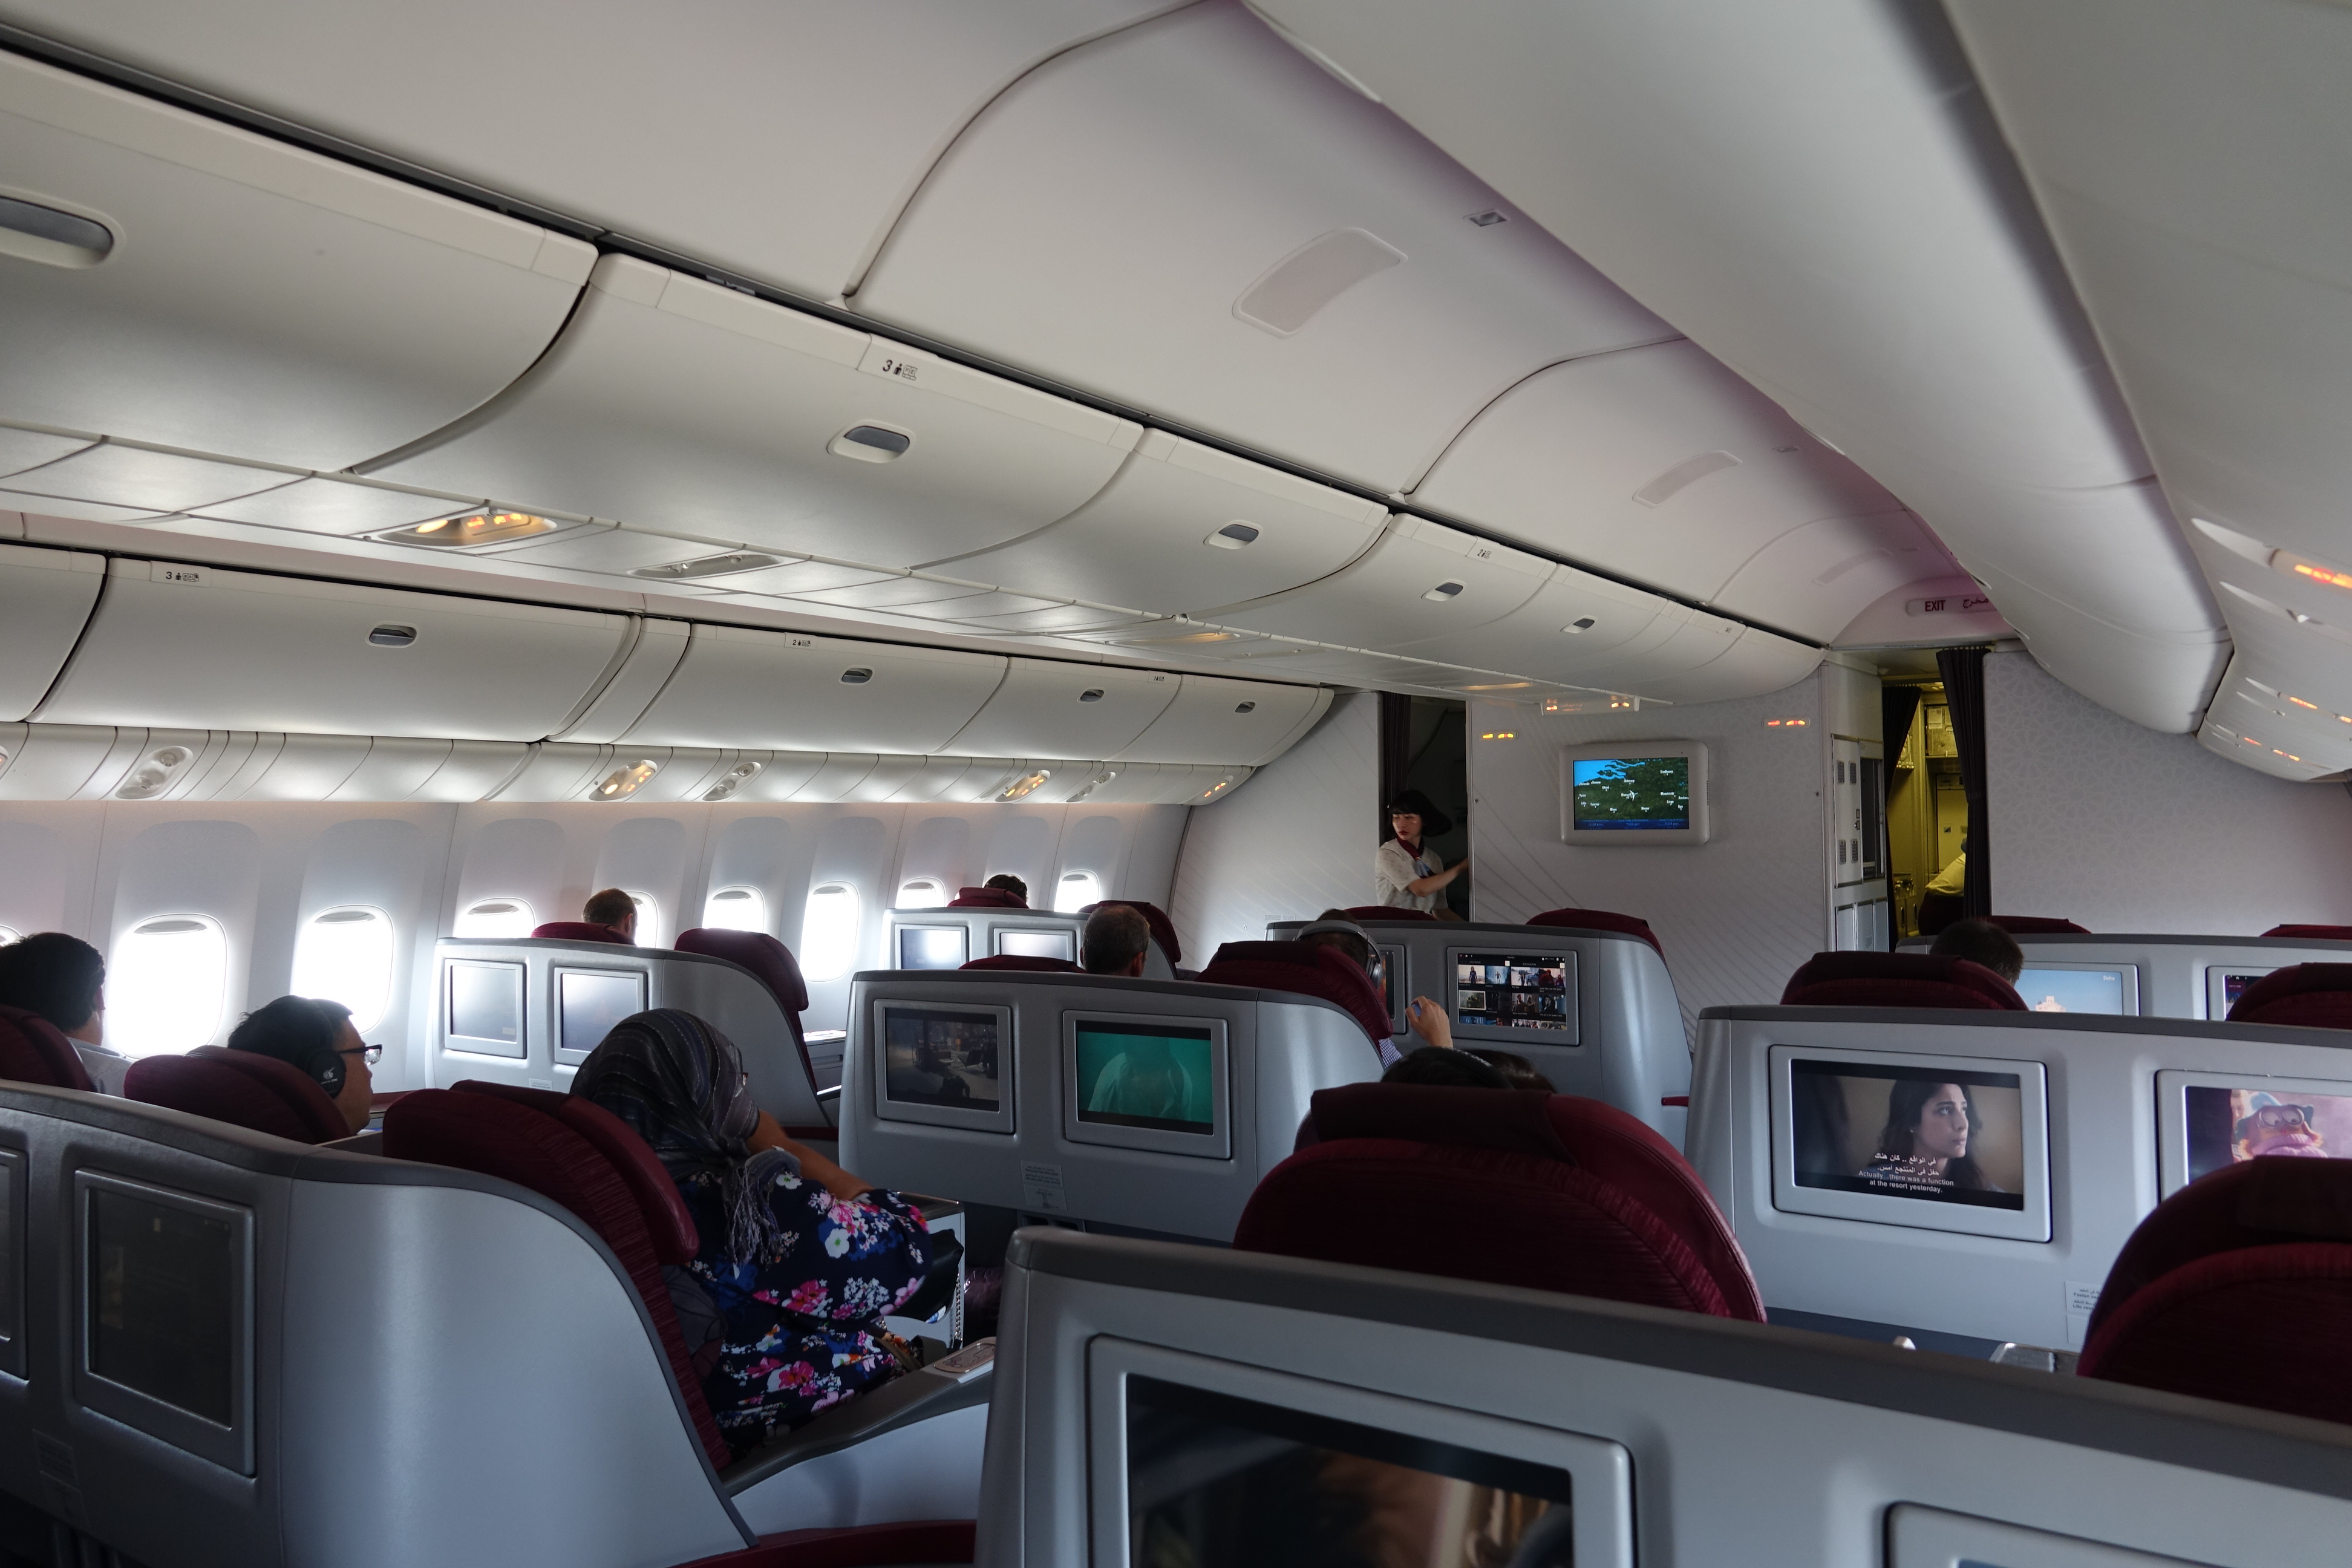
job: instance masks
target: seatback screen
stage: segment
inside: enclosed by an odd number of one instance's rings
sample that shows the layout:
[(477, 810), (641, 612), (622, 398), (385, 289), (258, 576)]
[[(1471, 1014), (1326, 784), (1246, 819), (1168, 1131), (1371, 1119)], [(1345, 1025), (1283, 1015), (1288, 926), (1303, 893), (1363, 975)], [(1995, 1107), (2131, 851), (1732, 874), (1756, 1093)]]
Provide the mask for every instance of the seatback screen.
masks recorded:
[(1569, 1568), (1572, 1563), (1573, 1479), (1564, 1468), (1131, 1374), (1125, 1382), (1129, 1559), (1138, 1568), (1203, 1568), (1207, 1565), (1331, 1564), (1338, 1568)]
[(523, 966), (517, 963), (452, 961), (447, 965), (447, 1035), (463, 1038), (461, 1047), (521, 1057), (523, 1053)]
[(236, 1226), (226, 1220), (105, 1187), (89, 1192), (88, 1371), (99, 1377), (226, 1428), (236, 1416), (235, 1385), (240, 1245)]
[(1002, 1103), (1000, 1017), (994, 1012), (893, 1005), (883, 1010), (885, 1098), (904, 1103), (994, 1111)]
[(2258, 1157), (2352, 1159), (2352, 1095), (2315, 1093), (2255, 1086), (2229, 1087), (2192, 1084), (2183, 1090), (2189, 1180)]
[(995, 950), (998, 954), (1055, 959), (1076, 963), (1076, 932), (1068, 929), (1031, 929), (1027, 930), (999, 930), (995, 934)]
[(579, 1055), (593, 1051), (616, 1024), (646, 1009), (646, 978), (639, 972), (590, 972), (561, 971), (557, 972), (558, 1049)]
[(1569, 1030), (1570, 994), (1567, 963), (1561, 955), (1517, 955), (1507, 952), (1463, 952), (1456, 955), (1454, 998), (1455, 1021), (1463, 1026), (1537, 1032)]
[(2045, 968), (2029, 965), (2022, 970), (2014, 986), (2032, 1011), (2116, 1015), (2126, 1013), (2125, 973), (2119, 969)]
[(1688, 830), (1692, 825), (1689, 758), (1678, 755), (1574, 760), (1572, 763), (1572, 822), (1576, 831)]
[(1938, 1066), (1917, 1068), (1799, 1058), (1790, 1062), (1794, 1181), (1800, 1186), (1942, 1204), (2023, 1211), (2026, 1177), (2022, 1091), (2021, 1076)]
[(898, 931), (898, 967), (910, 970), (940, 970), (959, 968), (968, 961), (969, 931), (961, 924), (951, 926), (901, 926)]
[(1214, 1132), (1213, 1032), (1206, 1027), (1081, 1019), (1076, 1023), (1076, 1117), (1080, 1121), (1208, 1136)]
[(2274, 971), (2269, 968), (2242, 970), (2219, 967), (2208, 968), (2208, 1016), (2214, 1020), (2225, 1020), (2246, 992), (2258, 981)]

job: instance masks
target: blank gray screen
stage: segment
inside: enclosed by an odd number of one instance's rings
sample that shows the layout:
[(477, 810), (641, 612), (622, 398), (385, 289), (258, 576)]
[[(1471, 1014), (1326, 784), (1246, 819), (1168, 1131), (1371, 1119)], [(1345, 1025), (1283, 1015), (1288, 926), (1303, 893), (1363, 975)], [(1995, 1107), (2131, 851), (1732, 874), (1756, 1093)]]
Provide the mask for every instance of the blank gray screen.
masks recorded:
[(617, 1023), (645, 1010), (646, 977), (639, 973), (588, 973), (563, 972), (559, 974), (559, 1049), (583, 1053), (593, 1051)]
[(522, 967), (517, 964), (452, 962), (448, 976), (448, 1033), (453, 1037), (511, 1046), (511, 1050), (501, 1054), (522, 1055)]

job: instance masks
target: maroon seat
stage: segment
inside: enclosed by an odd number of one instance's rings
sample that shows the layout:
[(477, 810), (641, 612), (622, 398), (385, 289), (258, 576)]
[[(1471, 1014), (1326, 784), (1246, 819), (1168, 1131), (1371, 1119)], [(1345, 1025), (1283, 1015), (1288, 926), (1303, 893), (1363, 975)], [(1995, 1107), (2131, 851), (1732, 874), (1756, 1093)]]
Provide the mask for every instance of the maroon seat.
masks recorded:
[(691, 928), (678, 935), (673, 947), (678, 952), (719, 958), (746, 969), (770, 991), (784, 1013), (789, 1030), (813, 1084), (816, 1079), (808, 1059), (801, 1016), (810, 1004), (806, 984), (793, 954), (782, 942), (763, 932), (716, 928)]
[(1068, 960), (1034, 955), (1013, 954), (995, 954), (970, 961), (959, 966), (961, 970), (1004, 971), (1046, 973), (1086, 973), (1080, 965)]
[(1663, 954), (1662, 946), (1647, 921), (1640, 918), (1610, 911), (1580, 909), (1559, 909), (1539, 913), (1528, 918), (1527, 925), (1613, 931), (1637, 936)]
[(1345, 909), (1342, 912), (1350, 920), (1360, 922), (1435, 921), (1437, 918), (1433, 912), (1412, 909), (1380, 906), (1357, 906)]
[(2230, 1010), (2227, 1021), (2310, 1027), (2352, 1029), (2352, 963), (2305, 963), (2276, 970), (2253, 981)]
[(587, 1099), (566, 1093), (482, 1080), (462, 1080), (452, 1086), (454, 1091), (485, 1095), (522, 1105), (556, 1119), (594, 1146), (614, 1166), (636, 1201), (659, 1263), (681, 1265), (699, 1254), (699, 1233), (681, 1192), (647, 1143), (618, 1118)]
[(951, 909), (978, 908), (1004, 908), (1024, 910), (1029, 908), (1025, 900), (1007, 889), (984, 887), (960, 887), (958, 896), (944, 907)]
[(530, 933), (530, 939), (598, 942), (624, 945), (635, 945), (610, 927), (582, 921), (556, 921), (539, 924)]
[(2227, 1166), (2184, 1187), (2147, 1215), (2119, 1252), (2099, 1296), (2077, 1371), (2084, 1375), (2342, 1423), (2352, 1423), (2352, 1164), (2339, 1160), (2263, 1157)]
[(976, 1521), (919, 1521), (846, 1527), (791, 1531), (761, 1536), (759, 1545), (685, 1564), (681, 1568), (877, 1568), (896, 1564), (970, 1564), (976, 1555)]
[(2011, 935), (2092, 934), (2088, 929), (2070, 920), (2050, 917), (1997, 915), (1988, 917), (1992, 924)]
[(0, 1079), (92, 1092), (95, 1087), (68, 1037), (41, 1015), (20, 1007), (0, 1005)]
[(1234, 1239), (1234, 1247), (1629, 1301), (1762, 1322), (1759, 1293), (1731, 1231), (1692, 1168), (1656, 1131), (1600, 1100), (1522, 1090), (1362, 1083), (1317, 1091), (1301, 1141), (1314, 1140), (1268, 1173), (1251, 1197)]
[(1129, 900), (1108, 900), (1085, 906), (1079, 912), (1088, 915), (1110, 904), (1122, 904), (1140, 913), (1148, 923), (1153, 942), (1160, 947), (1172, 971), (1181, 963), (1181, 945), (1171, 919), (1156, 905), (1144, 901)]
[(1218, 948), (1208, 965), (1196, 975), (1199, 982), (1293, 993), (1332, 1002), (1349, 1013), (1375, 1043), (1390, 1037), (1391, 1026), (1381, 993), (1363, 969), (1333, 948), (1304, 942), (1228, 942)]
[(1987, 968), (1968, 960), (1916, 952), (1841, 952), (1818, 953), (1794, 973), (1780, 999), (1781, 1005), (1943, 1008), (2025, 1011), (2027, 1006), (2011, 985)]
[[(616, 1161), (579, 1128), (587, 1119), (552, 1113), (538, 1101), (474, 1085), (464, 1089), (413, 1091), (386, 1112), (383, 1152), (391, 1158), (442, 1164), (513, 1182), (563, 1207), (588, 1226), (614, 1253), (648, 1314), (702, 1447), (714, 1468), (724, 1468), (733, 1458), (715, 1422), (688, 1355), (660, 1268), (692, 1258), (695, 1248), (681, 1249), (678, 1230), (656, 1208), (653, 1225), (638, 1191), (644, 1177), (630, 1160)], [(614, 1119), (613, 1125), (632, 1141), (635, 1137)]]
[(352, 1131), (343, 1112), (310, 1076), (288, 1062), (258, 1053), (208, 1046), (180, 1055), (150, 1056), (132, 1064), (124, 1079), (123, 1097), (300, 1142), (315, 1144), (350, 1136)]
[(2261, 934), (2263, 939), (2314, 941), (2352, 941), (2352, 926), (2320, 924), (2288, 923), (2275, 926)]

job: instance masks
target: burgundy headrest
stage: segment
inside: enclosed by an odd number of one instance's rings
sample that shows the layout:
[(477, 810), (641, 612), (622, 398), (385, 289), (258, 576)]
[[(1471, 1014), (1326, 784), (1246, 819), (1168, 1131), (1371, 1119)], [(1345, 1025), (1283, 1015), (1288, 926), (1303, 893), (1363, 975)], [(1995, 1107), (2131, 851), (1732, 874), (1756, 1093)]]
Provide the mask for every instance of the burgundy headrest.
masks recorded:
[(2262, 933), (2263, 939), (2277, 939), (2315, 941), (2352, 941), (2352, 926), (2323, 924), (2287, 923), (2275, 926)]
[(1946, 956), (1915, 952), (1841, 952), (1817, 953), (1792, 975), (1780, 999), (1781, 1005), (1943, 1008), (2025, 1011), (2026, 1005), (2008, 982), (1974, 962)]
[(2078, 1371), (2082, 1374), (2335, 1421), (2352, 1422), (2352, 1163), (2334, 1159), (2262, 1157), (2225, 1166), (2174, 1194), (2144, 1219), (2120, 1252), (2099, 1296)]
[(461, 1080), (452, 1086), (454, 1091), (487, 1095), (529, 1108), (554, 1118), (582, 1137), (609, 1161), (629, 1188), (635, 1200), (659, 1262), (682, 1265), (699, 1254), (699, 1233), (679, 1189), (643, 1139), (611, 1112), (577, 1095), (480, 1080)]
[(1155, 904), (1135, 900), (1110, 900), (1087, 905), (1079, 912), (1089, 914), (1109, 904), (1122, 904), (1136, 910), (1144, 917), (1154, 942), (1160, 947), (1172, 970), (1181, 963), (1181, 951), (1176, 931), (1170, 917)]
[(2228, 1014), (2228, 1021), (2314, 1027), (2352, 1028), (2352, 963), (2305, 963), (2282, 968), (2258, 979), (2243, 992)]
[(1413, 909), (1381, 906), (1354, 906), (1341, 911), (1349, 919), (1358, 922), (1435, 921), (1437, 918), (1433, 912)]
[(352, 1135), (352, 1130), (342, 1111), (310, 1076), (288, 1062), (257, 1053), (208, 1046), (180, 1055), (151, 1056), (134, 1063), (124, 1077), (124, 1097), (311, 1145)]
[(946, 908), (998, 908), (1028, 909), (1026, 901), (1005, 889), (983, 887), (960, 887), (958, 897), (949, 902)]
[(95, 1088), (69, 1039), (47, 1019), (29, 1009), (0, 1005), (0, 1079), (93, 1092)]
[(764, 932), (713, 928), (692, 928), (679, 934), (674, 945), (675, 951), (724, 959), (749, 970), (768, 987), (798, 1030), (797, 1016), (808, 1007), (807, 987), (793, 954), (779, 940)]
[(1362, 968), (1335, 949), (1311, 942), (1251, 941), (1223, 943), (1197, 978), (1203, 983), (1288, 992), (1331, 1001), (1352, 1015), (1374, 1042), (1390, 1037), (1391, 1025), (1381, 992)]
[(531, 930), (530, 938), (534, 940), (552, 940), (635, 945), (610, 927), (582, 921), (557, 921), (540, 924)]
[(1049, 973), (1085, 973), (1080, 965), (1066, 960), (1035, 955), (1012, 954), (997, 954), (969, 961), (959, 967), (963, 970), (1006, 971)]
[(2011, 935), (2061, 934), (2091, 934), (2088, 929), (2070, 920), (2050, 917), (2013, 916), (1988, 916), (1991, 923)]
[(1633, 1301), (1761, 1322), (1761, 1298), (1729, 1228), (1687, 1162), (1653, 1130), (1603, 1102), (1535, 1091), (1366, 1084), (1317, 1092), (1308, 1121), (1318, 1139), (1271, 1171), (1253, 1194), (1234, 1237), (1235, 1247)]
[(1580, 909), (1560, 909), (1542, 912), (1530, 917), (1528, 925), (1606, 931), (1633, 935), (1645, 942), (1663, 955), (1662, 946), (1647, 921), (1640, 918), (1610, 911)]

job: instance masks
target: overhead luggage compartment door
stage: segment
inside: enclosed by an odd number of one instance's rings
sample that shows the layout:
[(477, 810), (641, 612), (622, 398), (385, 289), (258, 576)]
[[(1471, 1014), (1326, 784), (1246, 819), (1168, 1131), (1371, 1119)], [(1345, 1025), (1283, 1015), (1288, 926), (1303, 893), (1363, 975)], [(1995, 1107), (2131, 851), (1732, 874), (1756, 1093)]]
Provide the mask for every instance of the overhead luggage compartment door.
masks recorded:
[(697, 625), (685, 657), (657, 699), (623, 739), (624, 742), (847, 752), (919, 754), (940, 752), (986, 704), (1003, 679), (1008, 660), (1000, 656)]
[(631, 258), (607, 257), (598, 263), (578, 315), (546, 361), (481, 420), (446, 440), (369, 468), (383, 478), (715, 540), (897, 567), (982, 549), (1034, 531), (1073, 511), (1104, 486), (1141, 432), (1139, 425)]
[(21, 720), (41, 700), (73, 648), (95, 603), (105, 569), (105, 558), (89, 553), (0, 545), (0, 721)]
[(219, 571), (215, 568), (120, 560), (110, 563), (106, 593), (79, 648), (37, 716), (44, 722), (250, 730), (316, 734), (386, 734), (466, 741), (540, 739), (560, 726), (604, 680), (629, 626), (622, 616)]
[(19, 57), (0, 55), (0, 195), (16, 203), (0, 243), (0, 419), (97, 432), (305, 468), (339, 469), (413, 440), (463, 415), (517, 377), (557, 334), (594, 258), (589, 245)]

